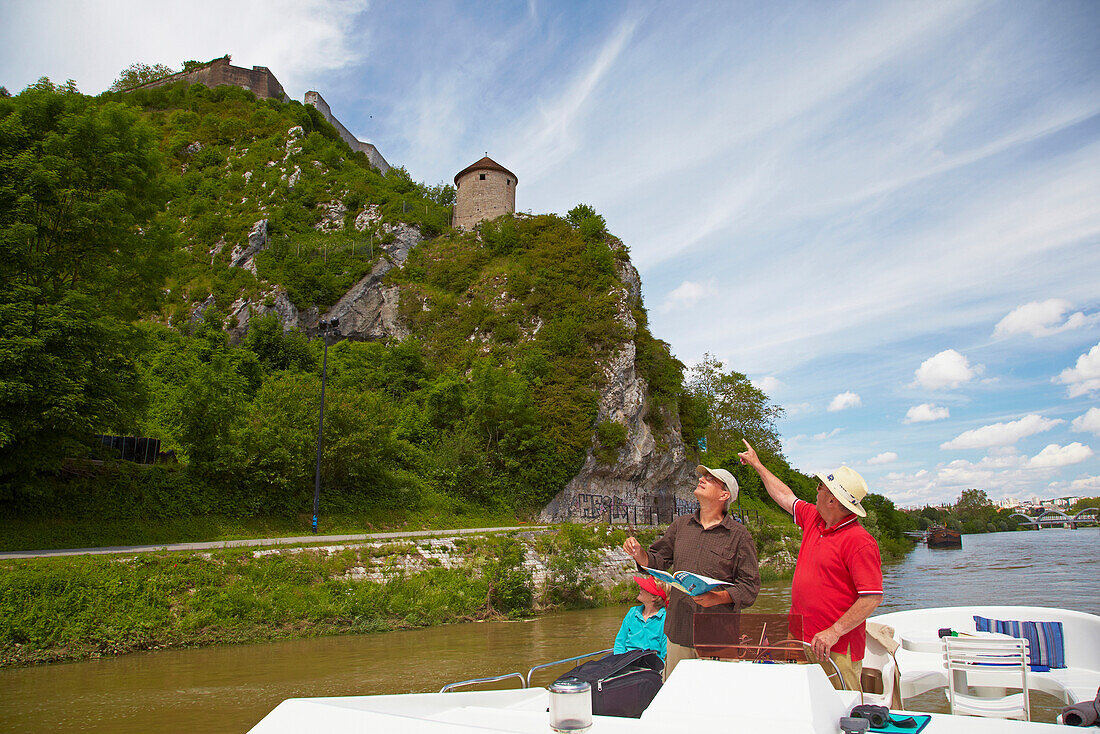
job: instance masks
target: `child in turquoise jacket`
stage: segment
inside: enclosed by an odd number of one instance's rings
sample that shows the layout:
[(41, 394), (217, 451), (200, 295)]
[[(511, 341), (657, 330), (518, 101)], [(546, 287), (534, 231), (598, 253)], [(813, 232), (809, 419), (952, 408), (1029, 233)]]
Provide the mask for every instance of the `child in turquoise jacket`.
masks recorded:
[(648, 649), (657, 651), (663, 661), (666, 657), (667, 639), (664, 632), (665, 608), (667, 601), (667, 594), (651, 576), (633, 576), (640, 589), (637, 598), (643, 604), (631, 608), (624, 618), (614, 644), (613, 653), (620, 653), (637, 649)]

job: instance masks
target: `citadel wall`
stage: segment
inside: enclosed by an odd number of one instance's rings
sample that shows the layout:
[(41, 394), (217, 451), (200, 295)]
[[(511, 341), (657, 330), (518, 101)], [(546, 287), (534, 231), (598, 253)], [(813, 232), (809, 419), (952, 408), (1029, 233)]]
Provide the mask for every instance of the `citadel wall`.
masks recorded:
[(180, 72), (130, 89), (145, 89), (158, 87), (177, 82), (182, 80), (192, 84), (200, 83), (210, 88), (225, 84), (249, 89), (259, 98), (273, 98), (284, 102), (290, 100), (279, 81), (267, 67), (254, 66), (251, 70), (231, 65), (229, 56), (225, 56), (190, 71)]
[[(291, 101), (279, 81), (267, 67), (255, 66), (250, 70), (242, 67), (231, 66), (228, 54), (189, 71), (181, 72), (126, 90), (147, 89), (184, 81), (190, 84), (199, 83), (211, 88), (221, 85), (230, 85), (248, 89), (261, 99), (271, 98), (286, 102)], [(354, 150), (362, 152), (367, 156), (369, 163), (384, 174), (391, 167), (373, 144), (360, 141), (332, 114), (330, 106), (317, 91), (307, 91), (304, 97), (304, 103), (314, 106), (336, 129), (344, 141)]]
[(390, 169), (389, 165), (373, 144), (359, 141), (332, 113), (329, 105), (317, 91), (307, 91), (304, 96), (304, 103), (313, 106), (322, 113), (326, 120), (332, 124), (345, 142), (354, 150), (362, 152), (366, 155), (370, 164), (384, 174)]

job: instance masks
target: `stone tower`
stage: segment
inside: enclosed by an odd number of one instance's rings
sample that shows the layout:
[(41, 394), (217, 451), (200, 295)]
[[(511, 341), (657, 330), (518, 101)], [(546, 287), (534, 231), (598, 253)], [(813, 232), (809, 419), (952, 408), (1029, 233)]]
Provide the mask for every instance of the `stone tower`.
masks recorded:
[(456, 193), (452, 225), (459, 229), (472, 229), (477, 223), (515, 212), (515, 190), (519, 180), (513, 173), (486, 156), (459, 172), (454, 178)]

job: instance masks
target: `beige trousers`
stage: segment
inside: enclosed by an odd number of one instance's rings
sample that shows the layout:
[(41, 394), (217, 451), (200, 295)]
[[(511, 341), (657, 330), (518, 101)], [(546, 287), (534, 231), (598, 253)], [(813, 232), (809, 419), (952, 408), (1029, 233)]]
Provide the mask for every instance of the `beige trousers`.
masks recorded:
[[(817, 658), (812, 651), (807, 649), (807, 657), (811, 663), (819, 663), (829, 677), (830, 681), (837, 690), (862, 691), (861, 679), (862, 675), (862, 661), (853, 661), (848, 653), (830, 652), (829, 657), (837, 669), (830, 665), (822, 664)], [(841, 680), (837, 681), (836, 669), (840, 672)]]
[(698, 659), (699, 657), (694, 647), (682, 646), (668, 641), (667, 645), (665, 665), (663, 673), (664, 680), (667, 680), (672, 671), (681, 660), (690, 659)]

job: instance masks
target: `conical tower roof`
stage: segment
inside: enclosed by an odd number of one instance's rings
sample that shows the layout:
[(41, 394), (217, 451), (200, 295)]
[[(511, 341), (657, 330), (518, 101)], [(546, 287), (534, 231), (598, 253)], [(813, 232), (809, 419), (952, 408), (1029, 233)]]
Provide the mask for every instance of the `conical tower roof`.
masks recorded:
[(454, 180), (456, 186), (460, 178), (467, 173), (478, 170), (492, 170), (502, 172), (511, 175), (518, 185), (518, 177), (512, 172), (502, 166), (487, 156), (483, 158), (467, 167), (455, 175)]

